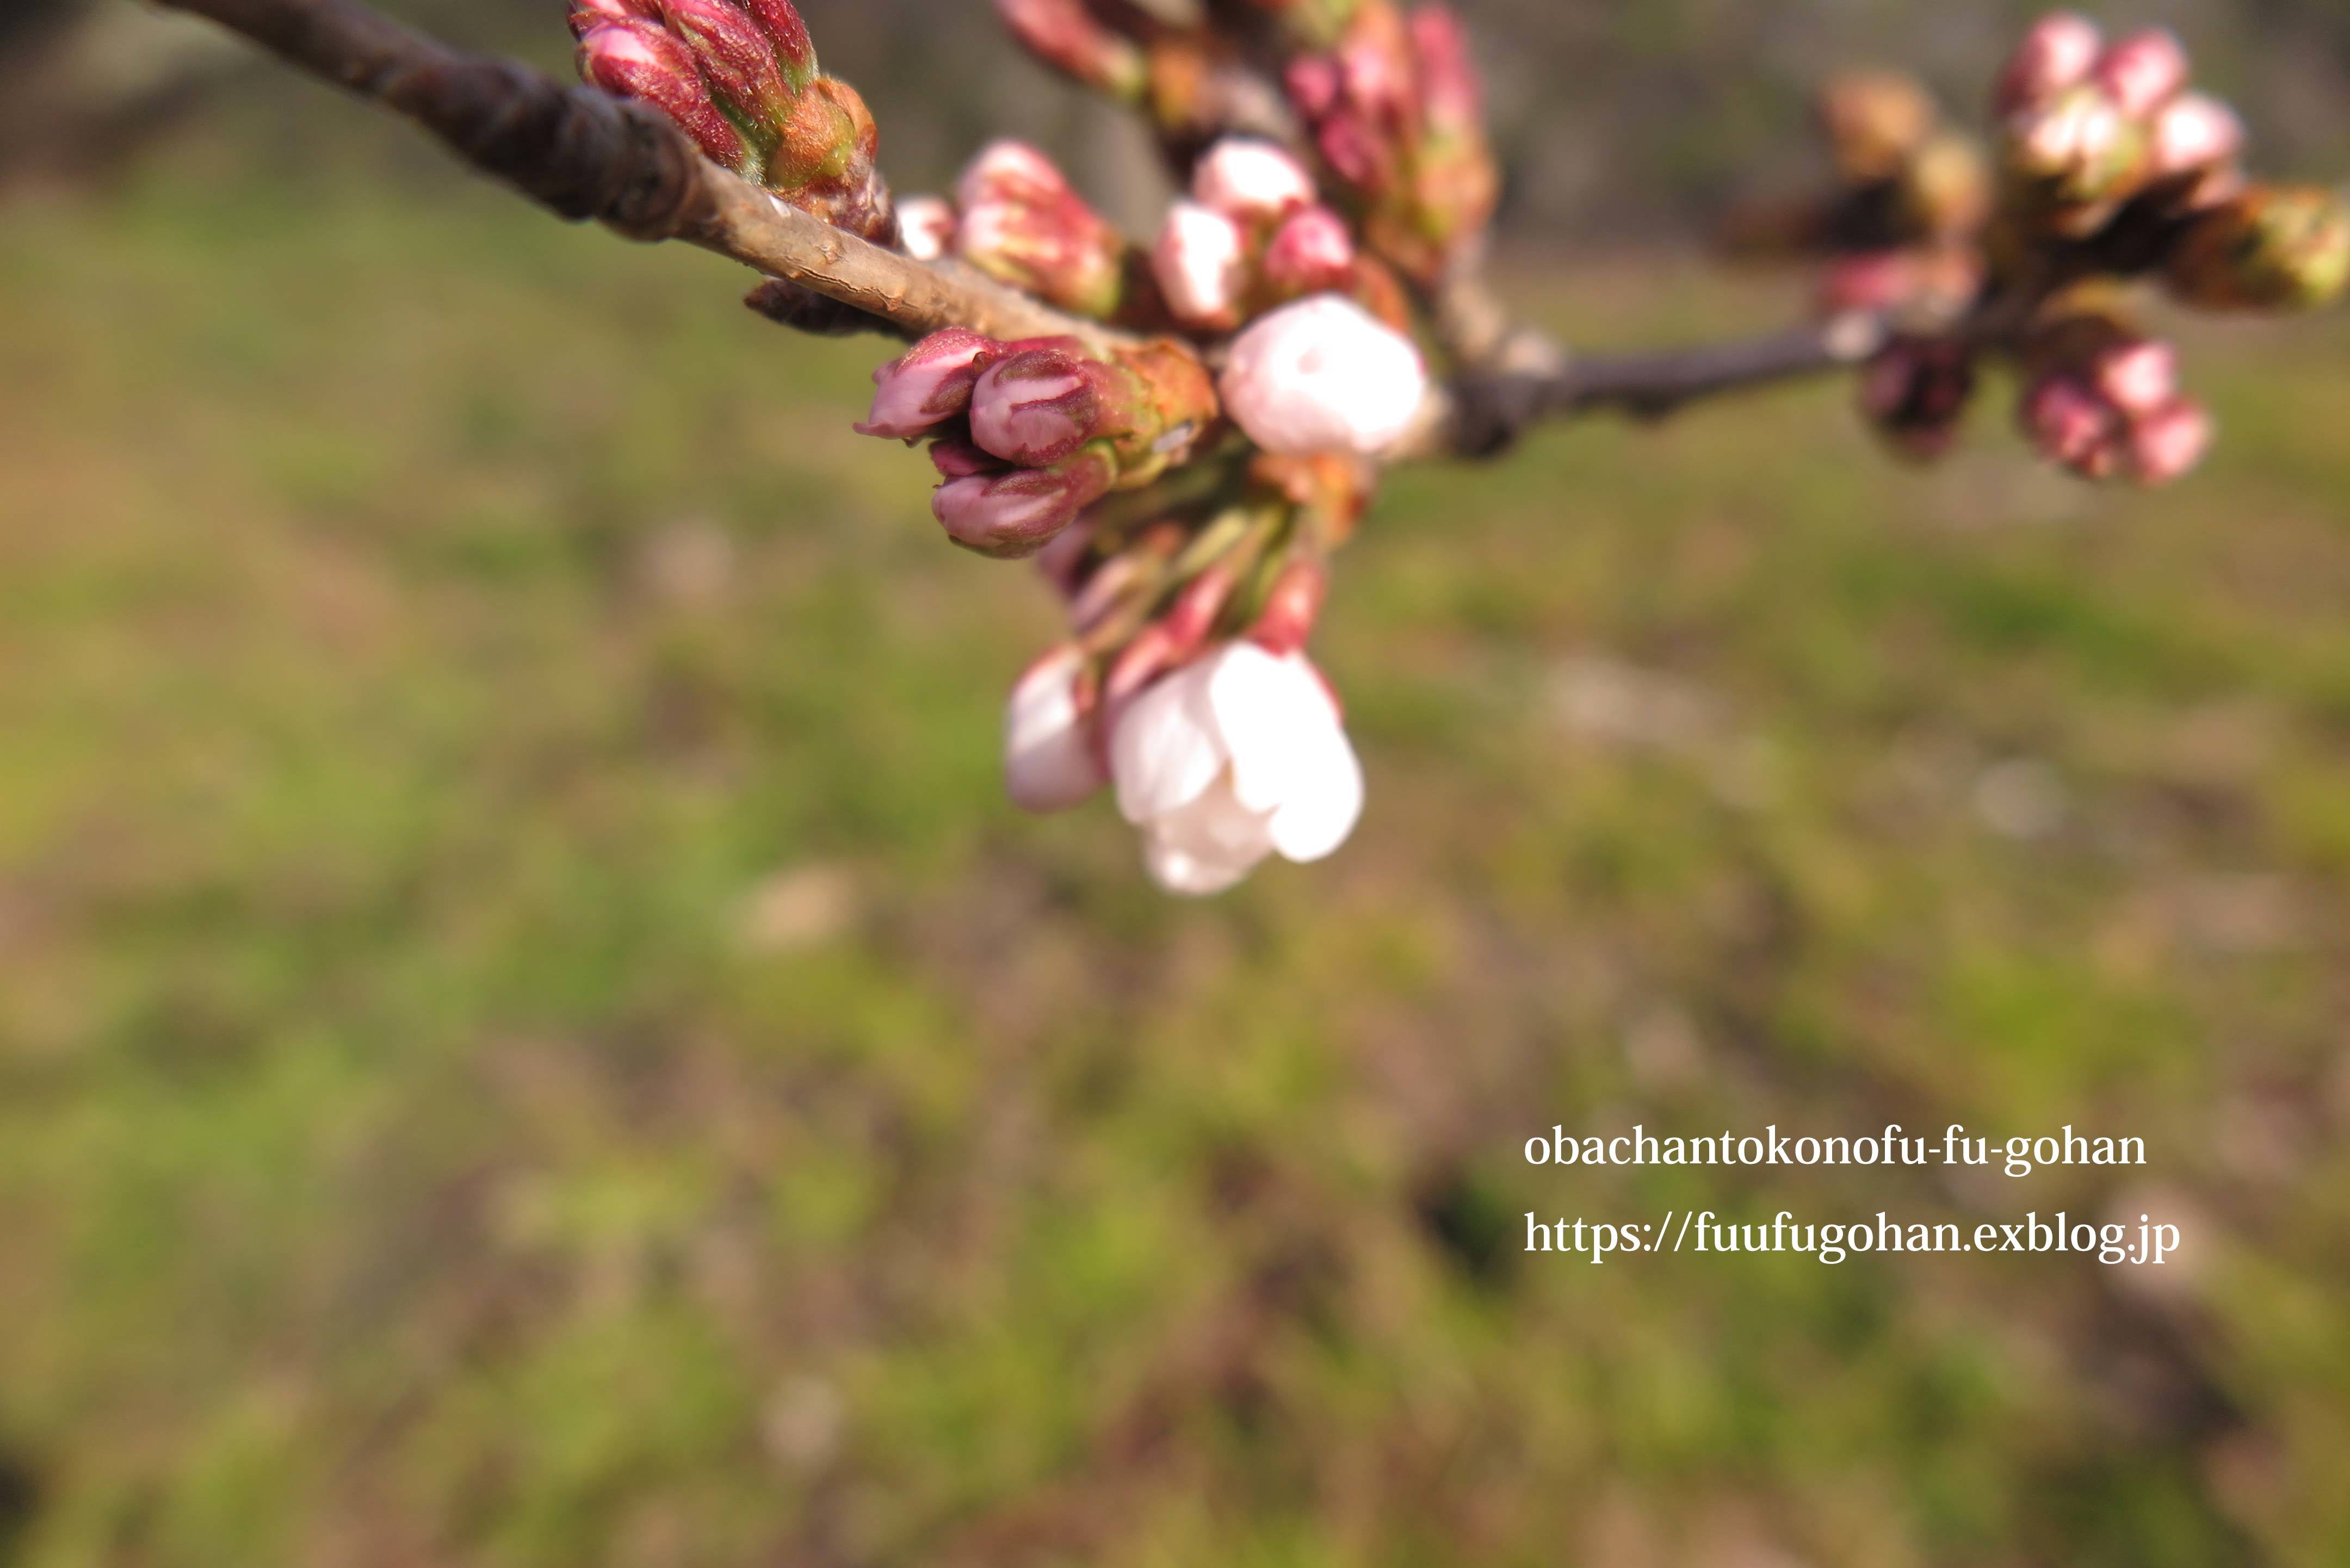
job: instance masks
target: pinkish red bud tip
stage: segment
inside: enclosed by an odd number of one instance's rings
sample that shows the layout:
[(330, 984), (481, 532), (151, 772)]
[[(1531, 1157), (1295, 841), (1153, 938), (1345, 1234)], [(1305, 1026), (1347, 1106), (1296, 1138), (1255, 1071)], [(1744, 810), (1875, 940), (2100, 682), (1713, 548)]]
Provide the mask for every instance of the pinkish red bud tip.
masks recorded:
[(859, 434), (896, 440), (914, 441), (970, 409), (972, 390), (983, 370), (1002, 349), (993, 340), (962, 328), (949, 328), (922, 340), (903, 357), (880, 368), (873, 376), (878, 389), (868, 421), (854, 427)]
[(733, 125), (720, 109), (704, 82), (693, 51), (650, 20), (630, 19), (600, 22), (581, 33), (578, 52), (581, 73), (591, 83), (616, 95), (639, 99), (660, 109), (687, 133), (711, 160), (741, 171), (751, 154)]
[(992, 365), (980, 376), (971, 399), (972, 437), (980, 447), (1002, 459), (1026, 467), (1045, 467), (1061, 462), (1096, 436), (1102, 418), (1102, 402), (1086, 362), (1074, 354), (1053, 348), (1035, 348), (1014, 354)]

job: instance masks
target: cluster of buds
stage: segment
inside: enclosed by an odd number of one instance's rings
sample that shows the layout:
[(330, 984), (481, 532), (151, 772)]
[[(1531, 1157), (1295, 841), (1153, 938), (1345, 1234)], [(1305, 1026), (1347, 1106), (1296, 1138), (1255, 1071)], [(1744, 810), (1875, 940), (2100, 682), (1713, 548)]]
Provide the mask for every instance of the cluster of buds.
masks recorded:
[(609, 92), (652, 104), (685, 130), (709, 158), (837, 227), (887, 244), (897, 230), (889, 193), (878, 171), (878, 129), (861, 97), (844, 82), (820, 74), (809, 34), (791, 0), (575, 0), (570, 20), (583, 77)]
[(955, 254), (988, 275), (1066, 311), (1093, 319), (1150, 322), (1159, 316), (1139, 258), (1124, 236), (1085, 201), (1050, 158), (1031, 146), (1007, 139), (991, 143), (969, 164), (957, 184), (954, 202), (920, 197), (906, 203), (901, 222), (906, 249), (922, 260)]
[(1457, 17), (1443, 5), (1425, 5), (1406, 16), (1388, 0), (1318, 7), (1310, 0), (1265, 6), (1295, 16), (1322, 11), (1347, 15), (1331, 47), (1294, 58), (1284, 74), (1287, 95), (1310, 129), (1316, 150), (1359, 216), (1367, 244), (1415, 281), (1433, 286), (1460, 258), (1475, 254), (1492, 221), (1500, 194), (1499, 173), (1486, 129), (1482, 88)]
[(1831, 80), (1819, 93), (1815, 113), (1835, 175), (1832, 187), (1814, 196), (1741, 209), (1725, 226), (1724, 243), (1735, 253), (1809, 258), (1819, 264), (1816, 306), (1824, 316), (1865, 312), (1930, 322), (1953, 318), (1973, 306), (1986, 281), (1982, 235), (1993, 210), (1994, 182), (1989, 161), (1977, 140), (1949, 125), (1927, 87), (1907, 74), (1854, 72)]
[(2178, 356), (2171, 345), (2140, 337), (2112, 315), (2085, 310), (2056, 316), (2027, 336), (2022, 356), (2028, 380), (2020, 410), (2024, 432), (2047, 459), (2095, 481), (2126, 475), (2146, 484), (2160, 484), (2180, 478), (2199, 464), (2211, 442), (2213, 425), (2208, 411), (2179, 390)]
[(1254, 13), (1284, 58), (1281, 89), (1372, 250), (1421, 285), (1432, 285), (1481, 242), (1498, 201), (1499, 176), (1485, 127), (1482, 89), (1457, 18), (1442, 5), (1425, 5), (1407, 16), (1392, 0), (1243, 0), (1201, 8), (1189, 22), (1170, 21), (1154, 8), (1111, 0), (997, 0), (997, 10), (1018, 39), (1045, 63), (1149, 115), (1170, 150), (1186, 162), (1238, 119), (1253, 118), (1251, 39), (1231, 13)]
[(2001, 274), (2022, 280), (2046, 274), (2158, 275), (2180, 302), (2203, 309), (2282, 309), (2319, 306), (2339, 296), (2350, 279), (2350, 211), (2333, 191), (2255, 184), (2240, 166), (2246, 136), (2240, 117), (2220, 100), (2191, 90), (2191, 61), (2175, 36), (2160, 29), (2133, 34), (2108, 44), (2092, 21), (2060, 13), (2037, 24), (2006, 68), (1998, 91), (2007, 189), (1991, 250)]
[(1122, 815), (1142, 831), (1147, 868), (1170, 891), (1201, 897), (1226, 890), (1274, 854), (1302, 863), (1334, 854), (1350, 834), (1364, 806), (1364, 781), (1332, 689), (1304, 653), (1327, 590), (1326, 554), (1350, 532), (1368, 497), (1367, 475), (1346, 460), (1258, 457), (1176, 505), (1118, 514), (1110, 502), (1063, 535), (1039, 560), (1067, 602), (1075, 638), (1036, 664), (1015, 688), (1004, 722), (1007, 778), (1015, 803), (1038, 813), (1071, 809), (1113, 784)]
[(877, 395), (861, 433), (911, 442), (927, 439), (941, 478), (932, 510), (954, 543), (982, 554), (1008, 559), (1035, 555), (1070, 526), (1085, 508), (1110, 493), (1145, 487), (1190, 458), (1218, 425), (1215, 391), (1197, 356), (1169, 340), (1095, 356), (1075, 337), (1002, 342), (961, 328), (936, 333), (876, 373)]
[(1400, 285), (1384, 264), (1359, 253), (1345, 218), (1319, 202), (1314, 178), (1296, 159), (1271, 142), (1232, 137), (1218, 142), (1195, 166), (1191, 199), (1174, 203), (1149, 259), (1164, 306), (1175, 323), (1190, 333), (1227, 334), (1250, 319), (1307, 296), (1328, 293), (1347, 296), (1400, 333), (1409, 330), (1409, 306)]
[[(2245, 130), (2228, 105), (2191, 90), (2189, 55), (2171, 33), (2149, 29), (2109, 42), (2092, 21), (2065, 12), (2036, 23), (2005, 67), (1994, 97), (2002, 140), (1998, 200), (1975, 224), (1984, 269), (1970, 309), (1937, 330), (1895, 337), (1861, 379), (1862, 413), (1903, 454), (1937, 457), (1953, 442), (1985, 355), (2012, 358), (2022, 377), (2019, 423), (2045, 458), (2087, 479), (2167, 484), (2197, 467), (2213, 440), (2210, 411), (2181, 391), (2177, 350), (2131, 327), (2114, 303), (2119, 286), (2139, 278), (2159, 282), (2178, 303), (2199, 309), (2286, 309), (2324, 305), (2350, 286), (2350, 210), (2334, 192), (2255, 184), (2241, 168)], [(1886, 86), (1847, 88), (1829, 119), (1848, 172), (1881, 170), (1897, 146), (1922, 147), (1916, 97)], [(1885, 310), (1888, 299), (1852, 297), (1850, 306)]]

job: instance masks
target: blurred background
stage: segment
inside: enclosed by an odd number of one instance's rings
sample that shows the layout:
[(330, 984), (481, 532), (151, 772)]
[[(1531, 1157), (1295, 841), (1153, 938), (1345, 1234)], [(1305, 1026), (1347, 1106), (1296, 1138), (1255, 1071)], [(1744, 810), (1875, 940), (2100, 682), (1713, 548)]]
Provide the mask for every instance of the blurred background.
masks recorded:
[[(1608, 1568), (2159, 1568), (2350, 1563), (2350, 322), (2177, 327), (2225, 436), (2202, 474), (2156, 496), (2086, 491), (2034, 466), (1987, 397), (1963, 455), (1929, 472), (1882, 462), (1831, 386), (1694, 412), (1665, 430), (1557, 429), (1502, 466), (1402, 473), (1347, 558), (1322, 643), (1374, 780), (1369, 817), (1343, 857), (1198, 907), (1153, 894), (1110, 808), (1034, 822), (1000, 798), (999, 704), (1055, 617), (1034, 577), (945, 549), (925, 511), (926, 465), (847, 429), (880, 345), (798, 341), (748, 316), (726, 264), (565, 228), (463, 174), (404, 127), (133, 5), (13, 5), (0, 30), (0, 1563), (431, 1565), (1605, 1564)], [(1970, 104), (2024, 8), (1856, 0), (1467, 1), (1495, 76), (1512, 182), (1505, 287), (1531, 317), (1599, 348), (1764, 328), (1799, 308), (1796, 283), (1711, 272), (1696, 241), (1725, 198), (1804, 173), (1805, 88), (1836, 65), (1910, 62)], [(1107, 204), (1149, 212), (1134, 143), (1012, 54), (976, 0), (808, 0), (827, 62), (868, 89), (902, 190), (939, 183), (991, 129), (1058, 146)], [(1643, 1220), (1675, 1208), (1750, 1220), (2169, 1219), (2189, 1246), (2159, 1272), (2050, 1257), (1669, 1258), (1589, 1266), (1522, 1254), (1523, 1216)], [(1951, 1181), (1942, 1171), (1535, 1171), (1518, 1149), (1546, 1129), (1861, 1133), (1892, 1121), (2002, 1137), (2080, 1128), (2147, 1139), (2149, 1167)], [(2335, 0), (2147, 0), (2250, 113), (2271, 171), (2350, 174), (2350, 16)], [(417, 0), (393, 8), (456, 37), (562, 65), (557, 5)]]

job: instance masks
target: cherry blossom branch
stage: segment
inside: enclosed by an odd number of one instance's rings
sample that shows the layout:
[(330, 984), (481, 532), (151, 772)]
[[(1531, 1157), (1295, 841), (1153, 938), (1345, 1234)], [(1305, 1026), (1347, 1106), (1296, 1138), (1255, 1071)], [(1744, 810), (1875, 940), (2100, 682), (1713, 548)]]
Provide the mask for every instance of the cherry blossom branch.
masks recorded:
[(854, 236), (795, 209), (703, 158), (688, 139), (657, 110), (592, 89), (564, 87), (522, 65), (452, 49), (353, 0), (161, 0), (168, 6), (207, 17), (258, 43), (298, 67), (416, 120), (470, 162), (571, 221), (597, 220), (629, 238), (648, 242), (682, 239), (875, 318), (878, 328), (914, 337), (956, 325), (1004, 339), (1071, 334), (1097, 346), (1120, 340), (1106, 327), (1061, 314), (958, 265), (922, 263)]
[(1517, 369), (1503, 358), (1499, 369), (1465, 374), (1452, 388), (1447, 409), (1432, 412), (1419, 446), (1423, 452), (1448, 452), (1461, 456), (1487, 457), (1507, 451), (1544, 419), (1612, 410), (1643, 421), (1663, 420), (1699, 401), (1816, 376), (1856, 370), (1878, 354), (1891, 338), (1890, 324), (1877, 316), (1848, 315), (1823, 323), (1739, 341), (1642, 355), (1571, 358), (1549, 369)]

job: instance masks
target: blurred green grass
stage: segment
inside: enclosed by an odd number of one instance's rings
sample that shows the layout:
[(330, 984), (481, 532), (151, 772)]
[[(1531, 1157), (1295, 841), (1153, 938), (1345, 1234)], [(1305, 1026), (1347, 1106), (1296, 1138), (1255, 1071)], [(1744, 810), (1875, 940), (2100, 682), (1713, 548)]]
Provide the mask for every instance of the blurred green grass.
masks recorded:
[[(0, 1561), (14, 1564), (1527, 1563), (2179, 1568), (2347, 1557), (2350, 909), (2350, 334), (2339, 320), (2196, 334), (2192, 358), (2228, 436), (2207, 473), (2161, 496), (2090, 494), (2032, 468), (1988, 407), (1968, 456), (1927, 475), (1882, 463), (1827, 388), (1695, 414), (1664, 431), (1558, 430), (1495, 470), (1403, 474), (1350, 556), (1323, 644), (1375, 781), (1369, 818), (1345, 856), (1198, 908), (1151, 894), (1112, 810), (1031, 822), (1002, 803), (994, 758), (1001, 695), (1055, 621), (1034, 578), (946, 549), (925, 514), (923, 463), (847, 431), (877, 345), (795, 342), (739, 310), (727, 266), (563, 229), (404, 151), (310, 170), (237, 138), (193, 140), (106, 200), (20, 202), (0, 224)], [(1654, 1260), (1589, 1268), (1518, 1255), (1520, 1215), (2010, 1218), (2182, 1215), (2195, 1245), (2158, 1289), (2070, 1259)], [(2148, 1138), (2152, 1168), (1949, 1185), (1932, 1172), (1532, 1172), (1515, 1151), (1549, 1126), (1856, 1134), (1889, 1120), (2003, 1137), (2075, 1125)], [(1514, 291), (1577, 341), (1623, 347), (1773, 322), (1784, 296), (1647, 261), (1523, 265)]]

